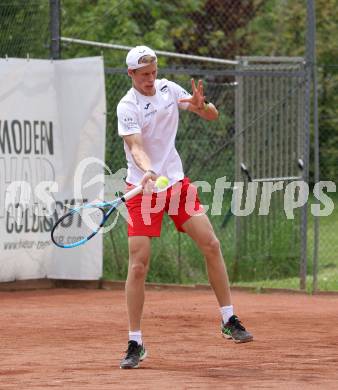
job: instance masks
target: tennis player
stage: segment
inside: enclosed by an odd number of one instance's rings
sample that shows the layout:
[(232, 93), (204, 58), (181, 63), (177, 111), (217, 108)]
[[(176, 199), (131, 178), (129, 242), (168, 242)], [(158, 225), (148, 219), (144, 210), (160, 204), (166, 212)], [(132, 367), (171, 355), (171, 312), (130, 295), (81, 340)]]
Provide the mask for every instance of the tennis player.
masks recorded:
[[(145, 46), (137, 46), (129, 51), (126, 58), (128, 74), (132, 81), (132, 87), (117, 105), (118, 133), (123, 138), (128, 168), (127, 179), (127, 190), (141, 183), (145, 188), (144, 192), (126, 203), (130, 219), (128, 226), (129, 266), (125, 289), (129, 321), (129, 339), (126, 354), (120, 364), (120, 368), (137, 368), (139, 364), (146, 356), (146, 351), (142, 340), (141, 323), (145, 291), (145, 280), (149, 266), (152, 237), (160, 237), (162, 220), (165, 211), (171, 217), (178, 231), (186, 233), (195, 241), (205, 258), (209, 280), (220, 306), (222, 335), (239, 343), (252, 341), (253, 337), (244, 327), (234, 313), (231, 298), (228, 277), (219, 242), (199, 200), (196, 188), (184, 174), (181, 159), (175, 147), (175, 141), (179, 119), (179, 109), (191, 111), (205, 120), (217, 120), (218, 112), (214, 105), (205, 100), (202, 81), (197, 84), (192, 80), (192, 95), (175, 83), (164, 79), (157, 79), (157, 56), (153, 50)], [(160, 174), (169, 178), (169, 184), (165, 191), (157, 192), (150, 192), (153, 183)]]

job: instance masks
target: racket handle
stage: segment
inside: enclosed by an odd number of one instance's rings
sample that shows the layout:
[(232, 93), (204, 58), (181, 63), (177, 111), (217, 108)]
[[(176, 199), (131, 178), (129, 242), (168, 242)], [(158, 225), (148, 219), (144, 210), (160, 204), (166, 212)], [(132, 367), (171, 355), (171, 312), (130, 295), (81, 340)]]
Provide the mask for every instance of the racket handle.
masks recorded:
[(137, 195), (143, 190), (142, 185), (140, 185), (136, 187), (129, 191), (121, 198), (123, 201), (127, 201)]

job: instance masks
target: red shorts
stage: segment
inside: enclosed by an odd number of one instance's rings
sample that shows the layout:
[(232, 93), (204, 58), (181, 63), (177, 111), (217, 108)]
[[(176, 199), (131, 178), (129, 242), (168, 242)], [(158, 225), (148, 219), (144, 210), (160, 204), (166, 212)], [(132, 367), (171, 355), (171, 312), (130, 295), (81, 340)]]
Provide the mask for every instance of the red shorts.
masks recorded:
[[(192, 215), (204, 214), (204, 210), (199, 200), (196, 187), (190, 181), (187, 177), (176, 183), (165, 191), (149, 194), (139, 194), (126, 202), (129, 215), (128, 228), (128, 236), (140, 236), (159, 237), (161, 233), (162, 220), (165, 212), (168, 214), (175, 224), (178, 231), (185, 232), (182, 226)], [(127, 191), (135, 187), (133, 185), (127, 184)]]

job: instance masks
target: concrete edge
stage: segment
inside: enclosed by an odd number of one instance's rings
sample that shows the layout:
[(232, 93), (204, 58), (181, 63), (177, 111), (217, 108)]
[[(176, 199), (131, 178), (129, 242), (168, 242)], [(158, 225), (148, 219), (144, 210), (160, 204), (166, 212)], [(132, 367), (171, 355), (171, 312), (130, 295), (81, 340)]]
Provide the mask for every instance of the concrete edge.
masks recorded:
[(32, 279), (30, 280), (19, 280), (8, 282), (1, 282), (0, 285), (0, 291), (16, 291), (35, 290), (39, 290), (55, 288), (55, 284), (53, 280), (49, 279)]
[(54, 282), (54, 287), (57, 288), (63, 288), (74, 289), (78, 288), (87, 289), (101, 289), (102, 287), (102, 281), (100, 280), (63, 280), (55, 279)]

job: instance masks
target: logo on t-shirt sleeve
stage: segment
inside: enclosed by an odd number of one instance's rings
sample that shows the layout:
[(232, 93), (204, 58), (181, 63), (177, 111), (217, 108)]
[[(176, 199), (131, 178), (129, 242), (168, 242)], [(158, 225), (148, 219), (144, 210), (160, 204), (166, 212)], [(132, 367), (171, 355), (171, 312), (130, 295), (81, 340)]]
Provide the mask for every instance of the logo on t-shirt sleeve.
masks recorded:
[(125, 128), (126, 129), (130, 130), (131, 129), (139, 128), (139, 126), (135, 119), (129, 116), (124, 116), (123, 119), (123, 124)]

